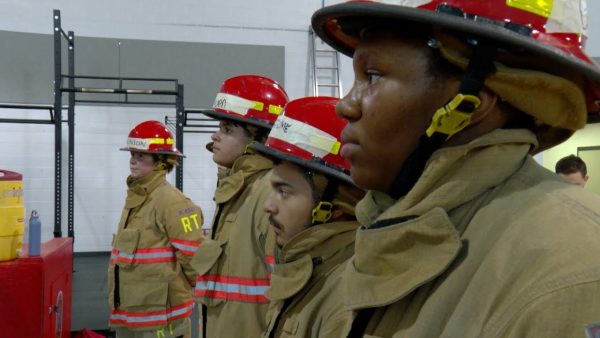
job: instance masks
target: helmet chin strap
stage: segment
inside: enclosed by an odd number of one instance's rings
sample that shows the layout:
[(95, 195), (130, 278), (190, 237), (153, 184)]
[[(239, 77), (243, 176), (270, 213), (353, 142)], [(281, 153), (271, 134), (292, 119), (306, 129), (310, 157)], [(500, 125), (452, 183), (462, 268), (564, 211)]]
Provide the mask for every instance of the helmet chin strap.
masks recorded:
[(405, 161), (402, 167), (394, 179), (388, 193), (392, 197), (397, 199), (407, 194), (415, 184), (423, 172), (426, 163), (434, 151), (440, 148), (445, 141), (470, 124), (471, 115), (478, 107), (480, 103), (478, 95), (484, 85), (485, 77), (495, 70), (494, 61), (498, 46), (483, 40), (469, 40), (470, 43), (474, 44), (473, 53), (461, 82), (458, 94), (446, 104), (435, 112), (430, 125), (421, 137), (417, 146)]
[(256, 154), (256, 151), (253, 149), (251, 147), (252, 144), (258, 144), (258, 142), (254, 140), (253, 140), (245, 146), (244, 150), (243, 155), (247, 155)]
[(325, 223), (330, 220), (332, 216), (333, 206), (332, 202), (334, 198), (338, 188), (338, 181), (332, 178), (328, 178), (327, 184), (321, 196), (320, 200), (317, 204), (312, 210), (312, 225), (315, 225)]

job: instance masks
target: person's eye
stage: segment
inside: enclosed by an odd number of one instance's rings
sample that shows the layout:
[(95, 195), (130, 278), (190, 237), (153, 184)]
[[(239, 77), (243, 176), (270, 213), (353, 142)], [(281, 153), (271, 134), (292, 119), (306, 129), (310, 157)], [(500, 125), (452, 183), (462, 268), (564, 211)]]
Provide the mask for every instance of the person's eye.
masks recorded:
[(289, 191), (288, 191), (284, 189), (279, 189), (279, 195), (280, 195), (282, 199), (284, 199), (288, 197), (289, 197), (290, 194)]
[(367, 79), (369, 84), (373, 84), (378, 81), (381, 76), (381, 74), (370, 72), (368, 73), (367, 74)]

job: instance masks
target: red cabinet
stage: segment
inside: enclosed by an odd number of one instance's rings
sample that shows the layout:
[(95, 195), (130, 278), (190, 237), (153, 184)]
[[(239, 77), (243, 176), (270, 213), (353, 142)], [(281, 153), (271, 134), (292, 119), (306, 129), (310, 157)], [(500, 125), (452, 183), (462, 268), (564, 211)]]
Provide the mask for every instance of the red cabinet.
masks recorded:
[(14, 338), (70, 338), (71, 306), (73, 242), (71, 238), (56, 238), (42, 244), (40, 257), (23, 257), (9, 262), (0, 262), (0, 336)]

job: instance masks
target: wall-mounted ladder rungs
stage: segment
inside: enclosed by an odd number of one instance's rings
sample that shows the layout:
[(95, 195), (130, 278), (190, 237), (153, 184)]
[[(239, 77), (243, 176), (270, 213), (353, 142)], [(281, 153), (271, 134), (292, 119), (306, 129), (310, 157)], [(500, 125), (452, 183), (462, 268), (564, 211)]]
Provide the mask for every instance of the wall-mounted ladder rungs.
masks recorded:
[(332, 49), (317, 48), (317, 42), (321, 45), (326, 46), (316, 35), (311, 27), (309, 27), (309, 36), (311, 47), (312, 84), (313, 92), (313, 96), (326, 96), (341, 97), (342, 93), (342, 87), (340, 75), (340, 60), (339, 53)]
[(324, 49), (315, 49), (315, 52), (324, 53), (336, 53), (338, 52), (334, 50)]
[(324, 87), (338, 88), (340, 86), (337, 84), (326, 84), (320, 83), (319, 86)]

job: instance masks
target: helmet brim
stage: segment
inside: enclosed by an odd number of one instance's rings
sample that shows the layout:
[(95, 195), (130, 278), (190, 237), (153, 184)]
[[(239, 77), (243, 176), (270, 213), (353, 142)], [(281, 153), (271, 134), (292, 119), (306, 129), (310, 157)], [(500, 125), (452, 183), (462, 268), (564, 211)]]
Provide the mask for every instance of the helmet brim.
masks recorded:
[[(316, 11), (312, 17), (312, 26), (316, 34), (323, 40), (337, 50), (352, 58), (358, 39), (357, 35), (347, 34), (338, 24), (341, 20), (353, 18), (404, 21), (427, 25), (466, 34), (473, 37), (482, 37), (499, 43), (503, 46), (516, 47), (540, 56), (554, 63), (559, 67), (564, 66), (600, 85), (600, 68), (595, 61), (580, 50), (573, 50), (573, 55), (564, 51), (547, 45), (532, 38), (507, 29), (497, 25), (463, 18), (458, 16), (414, 8), (370, 2), (349, 2), (325, 7)], [(354, 30), (360, 33), (360, 28)]]
[(231, 121), (237, 123), (254, 125), (255, 126), (263, 128), (270, 130), (273, 125), (269, 123), (253, 118), (246, 118), (235, 116), (234, 114), (230, 114), (219, 112), (212, 110), (200, 110), (200, 114), (201, 113), (211, 118), (218, 120), (226, 120)]
[(345, 173), (338, 169), (313, 161), (306, 160), (293, 155), (287, 154), (266, 146), (263, 144), (254, 143), (249, 146), (254, 150), (270, 158), (274, 158), (291, 162), (301, 167), (312, 169), (320, 172), (328, 176), (333, 177), (351, 185), (355, 186), (355, 185), (351, 178), (349, 173)]

